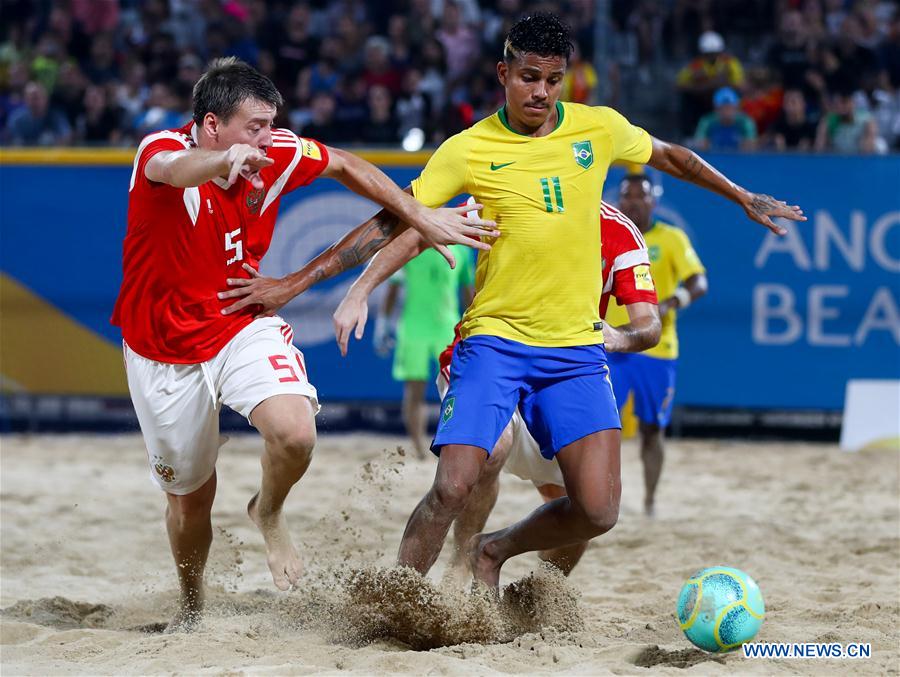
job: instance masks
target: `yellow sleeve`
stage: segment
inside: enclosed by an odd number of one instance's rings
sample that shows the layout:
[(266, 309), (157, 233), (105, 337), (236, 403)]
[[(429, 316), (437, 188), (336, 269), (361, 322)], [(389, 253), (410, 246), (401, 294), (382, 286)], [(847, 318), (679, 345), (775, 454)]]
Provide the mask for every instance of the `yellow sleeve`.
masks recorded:
[(601, 114), (603, 121), (610, 133), (613, 147), (612, 159), (641, 164), (645, 164), (649, 161), (652, 151), (652, 143), (650, 135), (643, 129), (631, 124), (626, 118), (616, 111), (607, 107), (599, 107), (595, 109)]
[(702, 274), (706, 272), (704, 267), (688, 237), (681, 229), (673, 229), (673, 236), (675, 240), (675, 245), (672, 250), (675, 252), (674, 263), (676, 278), (679, 283), (687, 279), (696, 274)]
[(681, 68), (678, 72), (676, 79), (676, 84), (679, 86), (684, 86), (690, 83), (693, 78), (693, 70), (689, 63)]
[(736, 58), (732, 57), (729, 62), (729, 69), (730, 71), (729, 76), (732, 87), (743, 87), (745, 80), (744, 70), (740, 61)]
[(458, 134), (444, 141), (434, 152), (419, 176), (411, 184), (414, 198), (431, 208), (442, 206), (456, 196), (470, 191), (466, 190), (466, 178), (469, 174), (467, 159), (469, 143), (463, 134)]

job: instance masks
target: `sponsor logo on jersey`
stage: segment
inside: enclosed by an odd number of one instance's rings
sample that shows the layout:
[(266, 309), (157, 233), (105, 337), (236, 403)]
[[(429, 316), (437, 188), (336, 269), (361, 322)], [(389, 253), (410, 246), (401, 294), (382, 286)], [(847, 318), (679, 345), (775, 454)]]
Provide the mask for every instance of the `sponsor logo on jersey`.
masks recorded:
[(585, 169), (591, 168), (594, 159), (593, 156), (591, 141), (590, 140), (573, 143), (572, 146), (575, 160), (579, 166)]
[(492, 162), (490, 166), (491, 171), (496, 171), (503, 168), (515, 163), (515, 161), (511, 162), (496, 164)]
[(659, 245), (648, 245), (648, 253), (651, 263), (654, 263), (660, 260), (661, 254)]
[(638, 265), (633, 268), (635, 286), (635, 290), (650, 291), (654, 290), (654, 286), (650, 271), (649, 265), (644, 264)]
[(303, 156), (305, 156), (315, 160), (321, 160), (322, 158), (320, 149), (315, 143), (310, 140), (302, 138), (299, 138)]

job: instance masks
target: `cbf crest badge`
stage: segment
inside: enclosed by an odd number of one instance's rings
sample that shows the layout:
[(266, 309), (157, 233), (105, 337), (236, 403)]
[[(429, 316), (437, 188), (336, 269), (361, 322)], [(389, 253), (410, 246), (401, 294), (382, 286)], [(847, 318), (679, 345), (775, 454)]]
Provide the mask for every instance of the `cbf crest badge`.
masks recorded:
[(586, 141), (577, 142), (572, 144), (575, 160), (579, 166), (585, 169), (591, 168), (594, 159), (593, 156), (591, 141)]
[(455, 397), (451, 397), (446, 400), (442, 414), (441, 420), (441, 424), (446, 424), (452, 417), (454, 412), (455, 406)]

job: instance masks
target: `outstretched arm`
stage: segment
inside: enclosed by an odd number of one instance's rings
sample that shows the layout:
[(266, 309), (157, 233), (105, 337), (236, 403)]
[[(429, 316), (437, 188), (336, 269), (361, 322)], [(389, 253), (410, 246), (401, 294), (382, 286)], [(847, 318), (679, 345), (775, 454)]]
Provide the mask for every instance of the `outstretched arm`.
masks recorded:
[(772, 217), (780, 217), (796, 221), (806, 221), (800, 206), (791, 206), (768, 195), (753, 193), (734, 183), (691, 150), (679, 145), (665, 142), (654, 138), (652, 153), (648, 164), (677, 178), (687, 181), (718, 194), (740, 205), (745, 211), (749, 218), (763, 225), (779, 235), (783, 235), (788, 231), (772, 222)]
[(350, 335), (354, 334), (357, 340), (362, 339), (368, 315), (368, 298), (371, 292), (427, 247), (417, 232), (408, 229), (399, 236), (374, 257), (364, 271), (353, 283), (333, 315), (336, 340), (343, 357), (347, 354)]
[(405, 223), (419, 232), (425, 240), (446, 258), (451, 267), (455, 267), (455, 261), (447, 246), (456, 243), (479, 249), (490, 249), (490, 245), (478, 239), (483, 235), (499, 236), (495, 223), (469, 218), (465, 210), (441, 208), (430, 209), (412, 197), (411, 191), (401, 189), (377, 167), (351, 153), (337, 149), (329, 148), (329, 163), (322, 176), (334, 178), (354, 192), (379, 204), (396, 215)]
[(217, 294), (220, 299), (242, 297), (238, 301), (223, 309), (222, 314), (230, 314), (248, 306), (256, 305), (261, 307), (260, 315), (271, 315), (295, 297), (316, 283), (335, 276), (366, 261), (406, 228), (406, 224), (401, 224), (399, 218), (386, 210), (382, 210), (347, 234), (297, 271), (282, 278), (269, 278), (261, 275), (249, 265), (244, 264), (243, 269), (250, 274), (250, 278), (230, 278), (226, 280), (231, 289)]
[(258, 171), (275, 162), (257, 148), (244, 144), (236, 144), (223, 151), (213, 151), (194, 148), (177, 151), (161, 151), (147, 161), (144, 170), (145, 178), (158, 183), (164, 183), (178, 188), (198, 186), (217, 177), (226, 178), (229, 186), (241, 176), (251, 182), (255, 188), (261, 188), (263, 184)]
[[(219, 299), (243, 298), (222, 310), (222, 314), (229, 314), (251, 305), (260, 306), (259, 315), (272, 315), (293, 298), (318, 282), (331, 278), (368, 260), (377, 252), (399, 235), (408, 229), (408, 225), (388, 209), (384, 209), (354, 229), (299, 270), (279, 279), (264, 277), (248, 265), (243, 266), (251, 278), (229, 278), (226, 282), (232, 289), (218, 294)], [(428, 211), (445, 213), (453, 217), (462, 218), (465, 225), (459, 232), (469, 233), (473, 236), (498, 236), (494, 222), (482, 220), (478, 212), (482, 207), (479, 203)], [(413, 229), (406, 243), (416, 242), (417, 253), (431, 244), (426, 238)], [(412, 254), (401, 262), (375, 286), (416, 254)], [(478, 247), (483, 243), (467, 237), (469, 246)], [(418, 204), (411, 196), (411, 187), (399, 191)], [(453, 262), (452, 254), (447, 250), (444, 257)]]

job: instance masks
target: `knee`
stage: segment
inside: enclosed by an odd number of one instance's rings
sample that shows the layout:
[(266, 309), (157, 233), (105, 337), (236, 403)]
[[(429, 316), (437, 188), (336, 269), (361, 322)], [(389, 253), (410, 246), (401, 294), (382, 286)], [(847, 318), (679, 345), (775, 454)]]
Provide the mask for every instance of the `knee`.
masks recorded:
[(646, 443), (649, 442), (653, 442), (662, 437), (662, 428), (658, 425), (641, 422), (639, 428), (642, 440)]
[(607, 532), (615, 526), (618, 520), (619, 512), (619, 502), (618, 498), (610, 498), (609, 502), (591, 502), (580, 506), (583, 513), (586, 528), (589, 534), (587, 538), (592, 538)]
[(619, 514), (618, 504), (611, 506), (606, 506), (602, 508), (588, 511), (586, 514), (592, 535), (592, 537), (605, 533), (610, 530), (616, 525)]
[(460, 513), (465, 506), (477, 481), (472, 481), (459, 477), (450, 477), (437, 480), (433, 487), (433, 496), (439, 510), (454, 514)]
[(308, 429), (300, 425), (285, 425), (277, 428), (269, 433), (266, 438), (270, 451), (283, 460), (295, 463), (308, 463), (311, 459), (317, 436), (315, 429)]
[(183, 495), (168, 494), (167, 517), (174, 521), (179, 528), (188, 528), (209, 522), (214, 498), (214, 494), (207, 491), (199, 490), (189, 494)]

